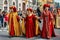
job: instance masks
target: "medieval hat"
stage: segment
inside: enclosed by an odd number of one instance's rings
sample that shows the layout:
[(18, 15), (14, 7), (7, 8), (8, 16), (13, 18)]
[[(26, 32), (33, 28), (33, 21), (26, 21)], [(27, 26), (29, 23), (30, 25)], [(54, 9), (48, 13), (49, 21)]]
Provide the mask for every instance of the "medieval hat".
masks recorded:
[(27, 11), (31, 11), (32, 12), (33, 11), (32, 8), (27, 8)]
[(48, 4), (44, 4), (43, 7), (44, 10), (46, 7), (50, 8), (50, 5)]

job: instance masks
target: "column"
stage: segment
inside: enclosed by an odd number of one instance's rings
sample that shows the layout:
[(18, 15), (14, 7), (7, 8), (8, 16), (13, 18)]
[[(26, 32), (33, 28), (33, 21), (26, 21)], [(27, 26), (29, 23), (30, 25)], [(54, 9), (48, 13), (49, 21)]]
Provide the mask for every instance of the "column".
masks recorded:
[(3, 9), (3, 1), (5, 0), (0, 0), (0, 9), (4, 10)]

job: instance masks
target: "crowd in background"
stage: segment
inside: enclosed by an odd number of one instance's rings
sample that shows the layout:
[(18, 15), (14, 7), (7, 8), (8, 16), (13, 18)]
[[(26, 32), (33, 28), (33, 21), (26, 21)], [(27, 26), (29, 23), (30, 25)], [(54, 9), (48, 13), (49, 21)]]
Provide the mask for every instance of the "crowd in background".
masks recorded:
[(8, 16), (7, 15), (8, 13), (4, 11), (3, 12), (1, 8), (0, 11), (0, 30), (3, 26), (5, 28), (7, 24), (8, 18), (7, 20)]
[[(9, 13), (4, 11), (3, 12), (1, 8), (0, 10), (0, 28), (5, 27), (6, 27), (7, 23), (6, 22), (8, 21), (8, 17), (6, 15), (10, 14)], [(53, 7), (49, 7), (51, 8), (49, 9), (52, 13), (54, 16), (54, 18), (56, 18), (57, 11), (57, 7), (55, 10)], [(40, 6), (39, 8), (38, 6), (36, 10), (32, 10), (36, 13), (37, 16), (41, 16)], [(22, 16), (23, 13), (26, 13), (26, 11), (19, 10), (18, 13), (19, 16)], [(38, 21), (41, 23), (41, 21), (39, 19)], [(59, 8), (60, 8), (60, 7), (59, 6)], [(57, 19), (55, 19), (55, 20), (56, 20)]]

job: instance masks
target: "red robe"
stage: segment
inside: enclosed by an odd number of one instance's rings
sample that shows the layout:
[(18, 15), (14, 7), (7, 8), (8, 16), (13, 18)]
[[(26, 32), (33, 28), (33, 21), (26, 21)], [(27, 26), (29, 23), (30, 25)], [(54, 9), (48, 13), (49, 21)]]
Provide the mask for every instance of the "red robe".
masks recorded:
[(27, 16), (25, 20), (26, 22), (25, 26), (26, 24), (26, 38), (30, 38), (35, 36), (35, 30), (34, 21), (34, 17), (35, 19), (34, 15), (30, 15), (32, 16)]
[(41, 34), (42, 39), (43, 38), (50, 38), (51, 36), (55, 36), (53, 23), (52, 21), (53, 17), (50, 11), (43, 11), (42, 15), (43, 19), (43, 26)]

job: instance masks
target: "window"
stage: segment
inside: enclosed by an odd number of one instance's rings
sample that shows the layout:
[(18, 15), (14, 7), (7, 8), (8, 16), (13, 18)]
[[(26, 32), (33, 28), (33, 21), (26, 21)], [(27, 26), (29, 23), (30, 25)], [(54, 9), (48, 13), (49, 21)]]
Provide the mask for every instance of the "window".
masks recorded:
[(19, 3), (19, 7), (21, 7), (21, 3)]
[(7, 11), (7, 7), (4, 7), (4, 11), (8, 12)]
[(15, 2), (13, 2), (13, 5), (15, 5)]
[(7, 4), (7, 0), (5, 0), (4, 3), (5, 4)]
[(21, 11), (21, 8), (19, 8), (19, 11)]

